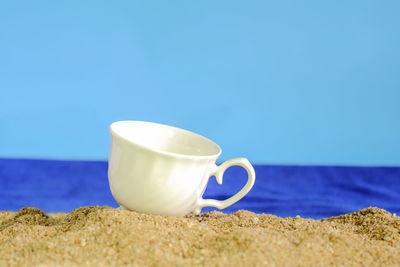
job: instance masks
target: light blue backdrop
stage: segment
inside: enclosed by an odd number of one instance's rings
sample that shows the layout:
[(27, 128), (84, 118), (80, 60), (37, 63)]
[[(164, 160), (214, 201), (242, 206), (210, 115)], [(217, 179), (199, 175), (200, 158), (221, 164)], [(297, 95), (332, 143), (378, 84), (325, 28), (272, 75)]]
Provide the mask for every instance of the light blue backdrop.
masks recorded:
[(126, 1), (75, 1), (0, 1), (0, 157), (24, 157), (68, 159), (107, 159), (109, 138), (108, 125), (113, 121), (129, 119), (155, 121), (189, 129), (209, 137), (223, 148), (222, 159), (243, 155), (256, 163), (400, 165), (400, 1)]

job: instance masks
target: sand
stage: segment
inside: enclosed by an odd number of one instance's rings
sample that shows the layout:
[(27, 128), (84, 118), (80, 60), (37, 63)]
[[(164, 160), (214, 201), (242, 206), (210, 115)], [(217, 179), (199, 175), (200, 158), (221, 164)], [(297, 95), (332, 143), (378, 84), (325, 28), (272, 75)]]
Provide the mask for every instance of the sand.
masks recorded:
[(257, 214), (247, 211), (239, 211), (228, 215), (218, 212), (214, 212), (183, 217), (169, 217), (148, 215), (105, 207), (82, 207), (68, 214), (46, 214), (37, 208), (24, 208), (17, 212), (0, 212), (0, 266), (199, 266), (360, 266), (400, 266), (400, 218), (379, 208), (370, 208), (332, 218), (320, 220), (305, 219), (298, 217), (282, 218), (266, 214)]

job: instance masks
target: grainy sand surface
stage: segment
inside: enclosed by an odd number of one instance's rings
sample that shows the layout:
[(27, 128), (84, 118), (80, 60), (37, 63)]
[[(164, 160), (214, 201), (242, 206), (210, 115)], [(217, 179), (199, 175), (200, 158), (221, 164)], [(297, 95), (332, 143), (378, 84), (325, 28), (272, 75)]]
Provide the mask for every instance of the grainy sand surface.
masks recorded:
[(105, 207), (82, 207), (68, 214), (47, 214), (35, 208), (24, 208), (17, 212), (0, 212), (0, 266), (185, 266), (354, 266), (400, 266), (400, 218), (378, 208), (370, 208), (332, 218), (320, 220), (297, 218), (282, 218), (266, 214), (257, 214), (247, 211), (239, 211), (228, 215), (218, 212), (214, 212), (183, 217), (169, 217), (148, 215)]

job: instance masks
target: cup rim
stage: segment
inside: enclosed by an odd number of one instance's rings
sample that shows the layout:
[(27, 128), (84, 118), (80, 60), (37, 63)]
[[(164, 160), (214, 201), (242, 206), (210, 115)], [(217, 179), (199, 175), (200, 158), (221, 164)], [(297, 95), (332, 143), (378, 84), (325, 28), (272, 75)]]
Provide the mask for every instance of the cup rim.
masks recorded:
[[(161, 154), (175, 157), (184, 158), (195, 159), (218, 158), (222, 151), (219, 145), (210, 139), (201, 135), (188, 130), (173, 126), (165, 124), (153, 122), (146, 121), (132, 120), (123, 120), (119, 121), (116, 121), (110, 124), (109, 128), (111, 135), (114, 135), (131, 144), (133, 144), (147, 150)], [(208, 155), (194, 155), (178, 153), (159, 149), (141, 144), (140, 142), (136, 142), (127, 138), (116, 132), (114, 128), (116, 124), (127, 123), (127, 122), (132, 123), (144, 123), (157, 125), (175, 129), (197, 137), (205, 140), (213, 144), (217, 148), (218, 152), (214, 154)]]

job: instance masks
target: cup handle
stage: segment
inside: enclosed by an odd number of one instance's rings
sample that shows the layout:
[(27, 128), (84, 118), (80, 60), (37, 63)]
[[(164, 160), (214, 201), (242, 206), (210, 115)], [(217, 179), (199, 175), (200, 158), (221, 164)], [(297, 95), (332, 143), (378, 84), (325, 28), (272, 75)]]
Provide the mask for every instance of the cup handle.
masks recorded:
[(227, 199), (222, 201), (211, 199), (204, 199), (200, 197), (197, 203), (196, 207), (193, 212), (195, 214), (200, 214), (202, 208), (207, 206), (214, 207), (219, 209), (223, 209), (233, 204), (238, 201), (246, 195), (250, 190), (253, 186), (255, 181), (255, 172), (253, 167), (250, 163), (246, 158), (235, 158), (226, 161), (219, 166), (215, 165), (215, 169), (213, 171), (209, 176), (215, 176), (218, 183), (222, 185), (224, 172), (230, 167), (236, 165), (243, 167), (247, 171), (248, 175), (248, 179), (246, 185), (237, 193), (233, 196)]

